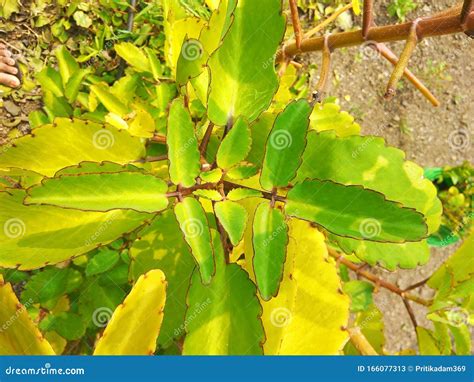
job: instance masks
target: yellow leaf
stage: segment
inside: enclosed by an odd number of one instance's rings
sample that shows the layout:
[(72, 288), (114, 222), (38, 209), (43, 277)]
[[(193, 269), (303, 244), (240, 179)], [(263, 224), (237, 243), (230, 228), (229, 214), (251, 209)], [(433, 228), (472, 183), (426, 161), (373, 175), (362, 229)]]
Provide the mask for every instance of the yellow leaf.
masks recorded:
[(21, 305), (9, 283), (4, 283), (3, 277), (0, 274), (0, 355), (55, 355), (53, 349), (49, 343), (42, 335), (29, 316), (25, 306)]
[(353, 10), (356, 16), (361, 14), (360, 1), (361, 0), (352, 0), (352, 4)]
[(141, 276), (123, 303), (115, 311), (106, 329), (97, 344), (94, 355), (150, 355), (154, 353), (156, 348), (156, 341), (158, 337), (163, 319), (163, 313), (166, 297), (166, 282), (164, 273), (160, 270), (153, 270)]
[(267, 338), (264, 348), (265, 355), (324, 355), (339, 354), (348, 338), (348, 333), (341, 328), (347, 326), (349, 314), (349, 298), (340, 292), (340, 282), (335, 263), (329, 258), (323, 234), (306, 222), (299, 220), (293, 219), (289, 221), (290, 235), (284, 274), (279, 293), (276, 297), (267, 302), (261, 301), (264, 310), (262, 318)]

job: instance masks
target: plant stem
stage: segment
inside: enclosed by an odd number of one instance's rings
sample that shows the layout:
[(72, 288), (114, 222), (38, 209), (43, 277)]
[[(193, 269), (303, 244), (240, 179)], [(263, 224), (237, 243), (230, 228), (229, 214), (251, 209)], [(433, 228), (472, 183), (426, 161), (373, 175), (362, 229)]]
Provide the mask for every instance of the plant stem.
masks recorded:
[(322, 62), (321, 66), (320, 77), (316, 88), (315, 101), (320, 103), (323, 94), (326, 90), (329, 77), (331, 62), (331, 52), (327, 42), (328, 39), (326, 34), (324, 48), (322, 52)]
[(316, 26), (305, 33), (304, 37), (307, 39), (311, 37), (320, 31), (324, 29), (333, 22), (343, 13), (351, 9), (352, 7), (352, 3), (351, 3), (337, 10), (322, 22)]
[[(433, 106), (437, 107), (441, 104), (438, 100), (424, 84), (406, 67), (404, 70), (404, 75), (408, 81), (412, 83), (415, 87), (417, 89), (421, 92), (423, 96), (429, 100)], [(394, 53), (383, 43), (379, 43), (374, 46), (382, 56), (394, 65), (397, 65), (398, 59)]]
[(378, 355), (378, 354), (366, 338), (361, 331), (359, 327), (352, 328), (348, 328), (347, 330), (350, 336), (350, 340), (352, 343), (362, 355)]
[(473, 7), (473, 0), (464, 0), (463, 6), (461, 12), (460, 19), (461, 17), (461, 22), (463, 25), (466, 21), (468, 16), (471, 12)]
[(166, 144), (166, 136), (158, 134), (156, 134), (151, 138), (151, 142), (152, 141), (156, 143), (159, 143)]
[(405, 46), (399, 59), (393, 71), (389, 81), (385, 95), (385, 99), (391, 99), (395, 94), (397, 85), (408, 65), (410, 59), (414, 51), (419, 40), (417, 32), (418, 25), (419, 19), (413, 21)]
[(330, 256), (334, 257), (337, 261), (356, 273), (361, 276), (370, 281), (376, 285), (384, 288), (392, 292), (401, 296), (402, 298), (410, 300), (424, 306), (430, 306), (433, 302), (425, 300), (420, 297), (407, 293), (395, 285), (388, 282), (379, 278), (373, 274), (367, 271), (361, 270), (359, 266), (344, 258), (342, 254), (331, 248), (328, 248), (328, 252)]
[(213, 131), (214, 125), (211, 121), (206, 131), (202, 141), (199, 149), (201, 154), (201, 156), (205, 157), (205, 156), (210, 139)]
[(363, 13), (363, 18), (362, 35), (364, 39), (367, 39), (369, 31), (373, 24), (373, 0), (364, 0)]
[(296, 2), (296, 0), (289, 0), (290, 10), (291, 10), (292, 22), (295, 35), (296, 45), (298, 49), (300, 48), (303, 36), (302, 34), (302, 30), (299, 18), (298, 9)]
[[(418, 34), (419, 38), (431, 37), (463, 32), (463, 28), (460, 21), (460, 12), (440, 17), (434, 16), (425, 18), (420, 20), (418, 24)], [(370, 38), (378, 42), (385, 42), (406, 40), (409, 35), (412, 28), (412, 21), (401, 24), (377, 27), (375, 26), (370, 29)], [(363, 44), (365, 40), (362, 34), (362, 29), (357, 31), (343, 32), (330, 35), (328, 43), (331, 49), (335, 49), (343, 47), (355, 46)], [(324, 46), (324, 37), (317, 37), (316, 38), (306, 39), (302, 43), (299, 50), (294, 43), (288, 44), (276, 59), (280, 62), (283, 57), (292, 57), (299, 52), (309, 52), (322, 50)]]
[(261, 193), (263, 198), (270, 200), (274, 199), (273, 200), (284, 203), (286, 202), (286, 198), (277, 195), (273, 195), (272, 193), (256, 189), (242, 185), (241, 185), (227, 181), (224, 181), (224, 185), (229, 189), (241, 188), (259, 192)]
[(407, 311), (411, 321), (414, 327), (415, 331), (418, 326), (415, 315), (411, 306), (409, 302), (404, 298), (402, 298), (403, 303)]

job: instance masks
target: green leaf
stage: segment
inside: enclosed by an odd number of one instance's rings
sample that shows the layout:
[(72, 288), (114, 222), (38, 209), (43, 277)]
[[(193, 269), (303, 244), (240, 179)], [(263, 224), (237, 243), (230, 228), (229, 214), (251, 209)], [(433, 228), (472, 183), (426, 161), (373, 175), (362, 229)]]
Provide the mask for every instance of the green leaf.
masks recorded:
[(351, 312), (362, 312), (368, 310), (369, 306), (373, 304), (373, 295), (374, 288), (373, 284), (365, 281), (354, 280), (344, 283), (343, 287), (343, 291), (351, 298)]
[(185, 239), (189, 246), (199, 268), (203, 284), (209, 284), (215, 272), (214, 250), (211, 241), (209, 225), (205, 212), (202, 206), (197, 200), (192, 197), (187, 197), (182, 202), (178, 202), (174, 209), (176, 216)]
[(58, 61), (58, 65), (63, 85), (65, 86), (74, 74), (80, 70), (79, 66), (74, 57), (70, 54), (65, 46), (61, 45), (55, 52), (56, 57)]
[(167, 296), (164, 312), (164, 318), (158, 341), (159, 345), (165, 348), (171, 345), (174, 340), (182, 337), (185, 333), (184, 324), (185, 326), (186, 298), (192, 273), (195, 267), (195, 263), (188, 246), (184, 239), (172, 210), (168, 210), (156, 217), (152, 224), (139, 233), (140, 239), (134, 241), (130, 251), (132, 259), (130, 267), (130, 276), (134, 281), (141, 275), (153, 269), (161, 269), (165, 274), (168, 283)]
[(17, 0), (2, 0), (0, 3), (1, 4), (0, 9), (0, 16), (8, 20), (13, 13), (19, 12), (20, 8), (20, 2)]
[(74, 103), (77, 98), (80, 89), (85, 76), (89, 74), (91, 70), (85, 69), (87, 70), (79, 70), (74, 73), (69, 79), (65, 86), (65, 95), (70, 103)]
[(75, 211), (57, 207), (41, 206), (26, 206), (22, 204), (26, 194), (21, 190), (12, 190), (8, 192), (0, 192), (0, 228), (0, 266), (6, 268), (13, 268), (17, 267), (21, 270), (26, 270), (38, 268), (58, 263), (85, 253), (100, 245), (108, 244), (124, 234), (137, 228), (149, 218), (148, 214), (137, 213), (133, 211), (115, 211), (107, 213)]
[(142, 172), (143, 170), (139, 168), (132, 165), (128, 164), (123, 165), (111, 162), (102, 162), (98, 163), (96, 162), (84, 161), (76, 165), (63, 168), (55, 173), (54, 177), (58, 177), (62, 175), (77, 175), (92, 174), (109, 173), (132, 172)]
[(137, 47), (133, 44), (129, 42), (121, 42), (123, 43), (115, 44), (114, 48), (117, 54), (136, 70), (139, 72), (151, 72), (150, 64), (147, 56), (141, 49)]
[(225, 264), (223, 251), (218, 234), (213, 230), (213, 239), (216, 252), (216, 274), (209, 286), (201, 285), (198, 272), (194, 272), (187, 299), (186, 326), (187, 335), (184, 342), (183, 355), (257, 355), (262, 354), (261, 344), (264, 340), (265, 336), (260, 318), (262, 310), (257, 298), (255, 285), (249, 280), (248, 275), (238, 264)]
[(46, 124), (50, 122), (46, 114), (40, 110), (35, 110), (28, 115), (30, 125), (32, 129), (34, 129), (38, 127)]
[(416, 330), (419, 349), (420, 355), (441, 355), (441, 351), (438, 347), (438, 344), (431, 331), (422, 327), (417, 327)]
[(48, 66), (36, 75), (36, 78), (42, 87), (43, 91), (47, 90), (53, 94), (57, 97), (63, 97), (64, 93), (61, 76), (59, 72), (52, 68)]
[(263, 310), (262, 320), (264, 325), (266, 336), (264, 351), (266, 355), (338, 355), (348, 339), (348, 334), (343, 328), (347, 326), (349, 315), (349, 298), (340, 292), (341, 285), (335, 262), (329, 258), (323, 234), (306, 222), (291, 218), (289, 222), (289, 241), (283, 279), (281, 283), (278, 295), (270, 300), (262, 302)]
[(456, 355), (471, 355), (471, 332), (469, 327), (465, 324), (455, 327), (457, 326), (448, 326), (454, 338), (456, 350)]
[(247, 156), (251, 147), (251, 139), (249, 126), (245, 120), (240, 117), (222, 142), (217, 153), (217, 163), (219, 167), (225, 170), (229, 169), (244, 160)]
[(426, 225), (423, 215), (412, 209), (403, 208), (400, 204), (387, 200), (383, 194), (357, 186), (345, 186), (331, 181), (309, 180), (296, 185), (288, 194), (285, 210), (287, 214), (319, 224), (331, 232), (342, 236), (373, 241), (402, 243), (408, 241), (418, 241), (426, 235)]
[(49, 330), (53, 330), (57, 332), (60, 336), (70, 341), (78, 340), (85, 335), (86, 330), (86, 326), (81, 316), (75, 313), (69, 312), (63, 312), (59, 314), (52, 316), (52, 320), (50, 324)]
[[(275, 54), (284, 34), (285, 26), (285, 20), (282, 14), (282, 5), (280, 0), (240, 0), (235, 10), (233, 22), (224, 38), (221, 46), (211, 57), (208, 64), (210, 69), (211, 77), (210, 91), (208, 103), (209, 107), (208, 111), (210, 120), (218, 126), (224, 126), (230, 121), (234, 121), (243, 116), (251, 123), (270, 105), (272, 99), (278, 88), (278, 81), (274, 66)], [(259, 69), (254, 69), (257, 64)]]
[(221, 169), (220, 168), (216, 168), (214, 169), (206, 172), (202, 172), (200, 175), (201, 180), (205, 183), (216, 183), (220, 181), (222, 177), (223, 173)]
[(238, 180), (247, 179), (252, 177), (258, 173), (258, 167), (250, 163), (242, 162), (242, 163), (232, 168), (227, 171), (226, 176), (230, 179), (234, 180)]
[(311, 128), (319, 132), (330, 130), (334, 130), (338, 137), (344, 137), (354, 135), (360, 135), (361, 129), (360, 125), (354, 122), (354, 117), (344, 111), (341, 111), (341, 107), (337, 104), (328, 102), (323, 104), (319, 103), (316, 104), (310, 117), (310, 124)]
[(105, 107), (109, 112), (116, 114), (122, 118), (131, 112), (129, 108), (119, 100), (119, 98), (114, 95), (109, 91), (108, 87), (104, 84), (98, 84), (90, 86), (91, 90), (93, 94), (95, 94), (100, 101)]
[(208, 53), (204, 49), (202, 44), (198, 39), (189, 38), (184, 41), (181, 50), (180, 55), (178, 59), (176, 73), (176, 81), (179, 86), (185, 85), (190, 79), (198, 77), (203, 71), (206, 63), (209, 57)]
[(193, 192), (193, 196), (194, 195), (198, 197), (207, 199), (213, 201), (220, 201), (224, 198), (223, 197), (220, 192), (216, 190), (211, 190), (201, 189)]
[(141, 276), (140, 277), (129, 294), (124, 301), (115, 311), (101, 338), (100, 338), (94, 351), (94, 355), (150, 355), (154, 354), (156, 347), (156, 343), (160, 330), (163, 319), (163, 311), (166, 299), (166, 290), (167, 284), (164, 273), (160, 270), (153, 270)]
[(389, 243), (381, 243), (335, 236), (333, 234), (330, 238), (334, 239), (345, 253), (354, 254), (361, 260), (373, 266), (381, 266), (392, 271), (399, 267), (403, 269), (413, 269), (428, 262), (430, 255), (430, 250), (426, 240), (415, 242), (408, 242), (399, 244)]
[(248, 215), (244, 207), (235, 202), (228, 200), (214, 204), (214, 208), (215, 214), (220, 223), (228, 234), (231, 242), (233, 246), (237, 246), (240, 241), (242, 240), (245, 229), (247, 223)]
[(81, 273), (71, 268), (62, 269), (58, 268), (50, 267), (32, 276), (31, 277), (26, 284), (21, 297), (24, 302), (29, 304), (40, 303), (45, 303), (73, 291), (79, 287), (83, 281)]
[(286, 187), (289, 183), (296, 175), (297, 170), (301, 163), (301, 157), (306, 145), (306, 136), (309, 124), (309, 118), (312, 108), (306, 100), (299, 100), (289, 104), (285, 110), (277, 116), (274, 126), (268, 138), (260, 182), (264, 189), (271, 190), (275, 187)]
[(297, 182), (308, 178), (313, 179), (329, 180), (348, 185), (361, 185), (365, 187), (382, 193), (390, 200), (396, 201), (407, 207), (414, 208), (425, 215), (430, 233), (438, 229), (442, 210), (441, 204), (437, 197), (437, 190), (429, 180), (423, 178), (423, 169), (412, 162), (406, 161), (404, 153), (398, 149), (385, 146), (385, 142), (382, 138), (353, 136), (338, 138), (334, 132), (309, 132), (308, 137), (308, 143), (303, 158), (303, 163), (298, 171)]
[[(362, 333), (366, 338), (378, 354), (384, 354), (385, 337), (384, 332), (384, 323), (382, 314), (375, 304), (371, 304), (367, 309), (358, 313), (355, 322), (355, 326), (359, 327)], [(344, 355), (362, 355), (349, 340), (344, 349)]]
[(76, 11), (73, 15), (73, 17), (76, 22), (78, 26), (85, 28), (89, 28), (92, 24), (92, 20), (87, 14), (82, 11)]
[(261, 296), (266, 301), (277, 295), (279, 288), (280, 282), (283, 276), (283, 268), (286, 256), (286, 248), (288, 241), (288, 228), (283, 215), (281, 211), (270, 206), (270, 202), (265, 201), (259, 205), (256, 211), (253, 222), (253, 243), (254, 253), (253, 264), (258, 288)]
[(10, 167), (17, 167), (38, 172), (47, 176), (53, 176), (59, 169), (86, 161), (91, 161), (95, 162), (108, 161), (124, 164), (145, 157), (145, 151), (144, 144), (137, 138), (132, 137), (126, 132), (122, 132), (116, 129), (85, 121), (65, 119), (57, 119), (53, 125), (47, 125), (34, 130), (34, 135), (26, 135), (12, 141), (14, 145), (7, 151), (0, 155), (0, 169), (6, 169)]
[(43, 95), (44, 109), (48, 115), (51, 121), (55, 119), (53, 118), (60, 117), (67, 117), (72, 116), (73, 112), (72, 108), (65, 97), (57, 97), (51, 92), (46, 90)]
[(5, 283), (2, 276), (0, 275), (0, 310), (0, 326), (2, 329), (0, 332), (0, 355), (53, 355), (55, 354), (50, 344), (44, 338), (30, 317), (27, 311), (28, 306), (21, 305), (12, 288), (11, 284)]
[(176, 99), (171, 105), (168, 121), (167, 143), (168, 149), (169, 169), (171, 180), (174, 184), (186, 187), (191, 187), (196, 183), (196, 179), (200, 172), (200, 155), (198, 147), (198, 142), (194, 130), (194, 125), (188, 110), (185, 108), (183, 99)]
[(251, 189), (241, 188), (236, 188), (229, 191), (226, 198), (232, 201), (238, 201), (249, 198), (260, 197), (263, 195), (260, 191)]
[(102, 249), (88, 261), (85, 272), (88, 277), (96, 275), (108, 271), (116, 265), (119, 260), (119, 254), (117, 251), (109, 249)]
[(118, 173), (89, 174), (77, 175), (63, 175), (56, 178), (45, 179), (40, 185), (34, 186), (27, 191), (28, 195), (25, 200), (25, 204), (50, 205), (79, 210), (105, 212), (117, 209), (128, 209), (140, 212), (156, 212), (166, 209), (168, 205), (168, 200), (166, 194), (168, 188), (166, 182), (150, 174), (145, 174), (137, 172), (122, 172)]

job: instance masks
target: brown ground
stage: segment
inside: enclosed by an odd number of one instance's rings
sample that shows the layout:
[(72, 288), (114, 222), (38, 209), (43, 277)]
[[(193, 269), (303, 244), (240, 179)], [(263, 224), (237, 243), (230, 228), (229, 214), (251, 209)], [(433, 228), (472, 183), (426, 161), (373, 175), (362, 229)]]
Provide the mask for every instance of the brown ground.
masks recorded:
[[(474, 109), (473, 105), (474, 73), (474, 41), (463, 34), (426, 39), (420, 43), (410, 63), (410, 68), (437, 97), (442, 104), (437, 108), (433, 107), (411, 84), (403, 81), (403, 87), (392, 101), (384, 101), (383, 96), (393, 66), (370, 49), (358, 47), (338, 50), (333, 54), (332, 81), (327, 94), (340, 97), (342, 109), (350, 111), (361, 125), (364, 135), (379, 135), (385, 137), (388, 143), (404, 150), (408, 158), (425, 167), (461, 164), (465, 160), (474, 162), (474, 152), (472, 148), (474, 133)], [(386, 349), (389, 353), (409, 348), (416, 349), (416, 338), (412, 323), (400, 298), (382, 289), (376, 296), (376, 302), (383, 312), (387, 342)], [(381, 277), (404, 288), (427, 278), (456, 248), (452, 246), (441, 250), (433, 249), (430, 263), (414, 270), (405, 270), (396, 272), (374, 271)], [(430, 14), (456, 4), (456, 0), (441, 0), (434, 3), (427, 1), (416, 1), (420, 6), (409, 18)], [(390, 1), (376, 1), (376, 24), (381, 25), (395, 22), (387, 16), (386, 6)], [(429, 327), (429, 322), (425, 317), (426, 310), (412, 303), (418, 324)], [(432, 291), (426, 287), (416, 290), (424, 298), (432, 298)], [(388, 46), (398, 55), (403, 47), (403, 43), (393, 43)], [(320, 54), (309, 55), (309, 61), (318, 65), (321, 59)], [(360, 20), (354, 20), (355, 24), (360, 25)]]

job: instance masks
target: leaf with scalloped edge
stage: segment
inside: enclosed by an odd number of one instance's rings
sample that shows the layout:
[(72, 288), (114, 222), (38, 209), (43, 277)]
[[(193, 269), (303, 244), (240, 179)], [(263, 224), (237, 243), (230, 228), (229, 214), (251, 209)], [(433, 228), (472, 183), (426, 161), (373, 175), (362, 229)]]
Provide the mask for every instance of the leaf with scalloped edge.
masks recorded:
[(232, 201), (238, 201), (249, 198), (260, 197), (263, 195), (260, 191), (251, 189), (241, 188), (233, 188), (227, 195), (227, 199), (231, 200)]
[(246, 211), (244, 207), (237, 203), (230, 200), (226, 200), (215, 204), (214, 208), (215, 214), (220, 223), (229, 235), (230, 240), (233, 246), (237, 246), (240, 241), (242, 240), (245, 229), (247, 222), (248, 216)]
[(251, 141), (250, 130), (247, 122), (243, 118), (239, 118), (225, 138), (223, 140), (219, 147), (216, 158), (218, 166), (224, 170), (229, 169), (236, 165), (245, 159), (251, 147)]
[(383, 193), (390, 200), (396, 201), (407, 207), (414, 208), (425, 215), (430, 233), (438, 229), (442, 209), (441, 204), (437, 196), (437, 190), (431, 182), (423, 177), (424, 172), (422, 168), (412, 162), (405, 160), (405, 155), (401, 150), (386, 146), (383, 138), (370, 136), (368, 137), (352, 136), (341, 138), (329, 131), (320, 133), (311, 131), (308, 135), (308, 143), (303, 158), (303, 163), (298, 171), (297, 180), (301, 181), (307, 178), (313, 178), (332, 181), (348, 185), (361, 185), (369, 189)]
[[(185, 334), (184, 325), (184, 320), (186, 309), (186, 298), (192, 273), (195, 268), (195, 262), (174, 215), (173, 211), (167, 210), (155, 218), (151, 224), (138, 233), (139, 239), (135, 240), (130, 250), (131, 257), (130, 276), (131, 280), (137, 280), (139, 276), (153, 269), (161, 269), (164, 273), (168, 282), (166, 302), (164, 312), (164, 318), (158, 341), (159, 346), (165, 348), (171, 345), (174, 339), (180, 338)], [(172, 247), (168, 243), (173, 243)]]
[(175, 205), (174, 211), (185, 239), (189, 246), (199, 268), (203, 284), (209, 284), (215, 272), (215, 268), (214, 251), (211, 240), (209, 224), (206, 214), (200, 202), (193, 197), (186, 197)]
[(247, 273), (237, 264), (226, 264), (219, 236), (216, 231), (212, 231), (212, 235), (216, 252), (216, 273), (209, 286), (201, 285), (198, 272), (194, 273), (189, 290), (187, 299), (186, 328), (187, 334), (184, 342), (183, 355), (258, 355), (263, 353), (261, 345), (265, 336), (260, 318), (262, 311), (261, 307), (256, 296), (256, 287), (248, 277)]
[(139, 212), (155, 213), (168, 208), (168, 199), (166, 195), (168, 188), (167, 183), (151, 174), (147, 174), (139, 172), (120, 172), (116, 173), (65, 175), (54, 178), (45, 178), (40, 185), (34, 186), (27, 190), (26, 205), (48, 205), (79, 210), (105, 212), (118, 209), (133, 210)]
[(288, 192), (285, 210), (286, 214), (321, 225), (330, 232), (343, 236), (371, 241), (403, 243), (407, 241), (417, 241), (425, 237), (427, 232), (424, 216), (413, 209), (405, 208), (398, 203), (387, 200), (383, 194), (357, 186), (347, 186), (331, 181), (307, 180), (296, 185)]
[(253, 219), (253, 247), (254, 251), (253, 264), (254, 271), (259, 292), (263, 300), (267, 301), (277, 295), (282, 277), (286, 254), (286, 249), (288, 241), (288, 228), (283, 213), (278, 209), (271, 206), (269, 201), (264, 201), (258, 206)]
[(332, 355), (339, 354), (348, 338), (348, 333), (341, 328), (347, 326), (349, 315), (349, 299), (339, 292), (341, 286), (335, 262), (329, 258), (323, 234), (306, 222), (291, 218), (289, 222), (289, 242), (283, 277), (278, 296), (267, 302), (262, 302), (263, 310), (262, 320), (264, 324), (267, 339), (264, 345), (264, 351), (266, 355)]
[[(219, 48), (210, 58), (208, 63), (211, 75), (210, 89), (208, 101), (208, 111), (209, 119), (218, 126), (224, 126), (230, 121), (234, 121), (240, 117), (244, 117), (251, 123), (265, 110), (269, 107), (272, 99), (278, 88), (278, 81), (274, 65), (276, 53), (284, 34), (285, 28), (285, 19), (282, 13), (282, 4), (280, 0), (240, 0), (233, 14), (233, 21)], [(254, 68), (258, 64), (258, 71)]]
[(107, 161), (123, 164), (138, 160), (145, 156), (145, 147), (143, 142), (138, 138), (133, 137), (125, 131), (121, 131), (114, 128), (86, 121), (59, 118), (51, 125), (44, 126), (34, 129), (33, 133), (16, 139), (11, 142), (15, 145), (0, 155), (0, 169), (6, 169), (14, 167), (35, 171), (47, 176), (52, 176), (59, 170), (65, 167), (78, 164), (84, 161), (102, 162)]
[(0, 266), (6, 268), (18, 267), (22, 270), (29, 270), (59, 263), (66, 260), (86, 253), (98, 246), (110, 243), (124, 234), (136, 229), (152, 216), (148, 214), (138, 213), (133, 211), (89, 212), (80, 211), (48, 206), (26, 206), (22, 203), (26, 195), (24, 190), (9, 190), (9, 192), (0, 192), (0, 262)]
[(166, 290), (167, 284), (164, 273), (160, 270), (152, 270), (142, 275), (138, 280), (122, 304), (118, 306), (96, 346), (94, 355), (147, 355), (154, 354), (158, 337), (163, 319), (163, 314), (166, 298)]
[(354, 135), (359, 135), (361, 131), (360, 125), (354, 122), (354, 118), (348, 113), (344, 111), (341, 111), (341, 107), (338, 104), (326, 102), (328, 103), (317, 103), (314, 108), (313, 112), (310, 117), (311, 122), (310, 127), (315, 130), (320, 132), (330, 130), (334, 130), (338, 137), (344, 137)]
[(139, 48), (132, 43), (128, 42), (120, 42), (122, 43), (115, 44), (114, 48), (117, 54), (136, 70), (136, 71), (141, 72), (151, 72), (151, 67), (148, 59), (144, 52)]
[(200, 154), (197, 140), (194, 129), (194, 125), (189, 112), (184, 105), (184, 99), (178, 98), (171, 104), (168, 121), (167, 140), (168, 151), (169, 169), (171, 180), (174, 184), (186, 187), (191, 187), (196, 183), (196, 179), (200, 173)]
[(302, 99), (291, 103), (277, 116), (273, 127), (268, 137), (260, 181), (263, 188), (267, 190), (271, 190), (275, 187), (286, 187), (289, 183), (296, 175), (297, 170), (301, 163), (301, 157), (304, 151), (306, 144), (306, 136), (309, 124), (309, 118), (312, 108), (306, 100)]
[(361, 260), (373, 266), (378, 265), (392, 271), (399, 267), (403, 269), (413, 269), (428, 262), (430, 255), (430, 249), (425, 239), (418, 242), (408, 242), (399, 244), (389, 243), (380, 243), (363, 240), (358, 240), (334, 235), (330, 236), (341, 248), (345, 253), (354, 254)]
[(1, 274), (0, 277), (0, 329), (0, 355), (56, 355), (48, 341), (44, 338), (30, 317), (27, 311), (28, 306), (21, 305), (12, 288), (11, 284), (5, 283)]

